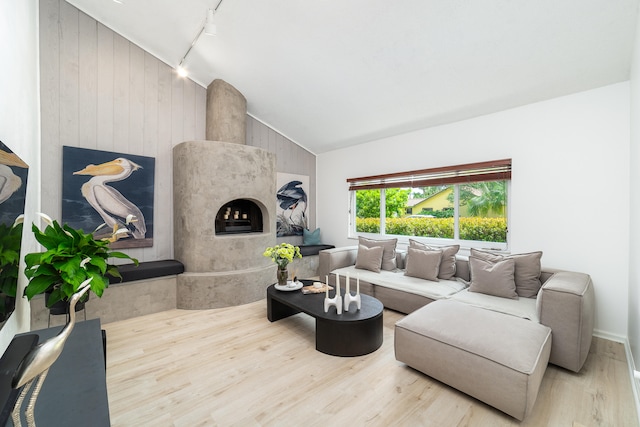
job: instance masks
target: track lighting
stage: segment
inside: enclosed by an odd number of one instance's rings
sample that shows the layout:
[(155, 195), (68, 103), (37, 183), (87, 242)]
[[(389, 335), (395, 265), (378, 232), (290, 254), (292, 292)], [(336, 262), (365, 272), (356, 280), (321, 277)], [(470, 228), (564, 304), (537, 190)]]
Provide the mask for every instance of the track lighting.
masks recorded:
[(220, 0), (218, 4), (215, 9), (208, 9), (206, 17), (204, 23), (202, 27), (196, 36), (193, 40), (189, 48), (185, 54), (180, 61), (176, 69), (179, 76), (184, 77), (188, 77), (188, 72), (185, 68), (184, 65), (187, 57), (195, 45), (203, 32), (207, 35), (215, 36), (217, 32), (217, 28), (214, 22), (214, 15), (217, 10), (220, 6), (223, 0)]
[(214, 10), (212, 9), (208, 9), (207, 14), (207, 15), (204, 27), (204, 33), (207, 35), (215, 36), (217, 32), (216, 24), (214, 22)]

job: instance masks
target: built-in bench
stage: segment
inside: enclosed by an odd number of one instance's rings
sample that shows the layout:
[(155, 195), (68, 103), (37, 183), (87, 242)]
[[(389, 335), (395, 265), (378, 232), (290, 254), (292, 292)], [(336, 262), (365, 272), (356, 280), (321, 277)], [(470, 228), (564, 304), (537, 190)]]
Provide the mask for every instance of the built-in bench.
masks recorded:
[(289, 268), (290, 272), (294, 272), (297, 277), (303, 279), (312, 278), (318, 276), (319, 256), (319, 252), (326, 249), (332, 249), (336, 247), (332, 245), (299, 245), (301, 256), (302, 254), (302, 259), (295, 259)]
[(174, 260), (161, 260), (157, 261), (140, 262), (137, 266), (132, 263), (118, 266), (118, 270), (122, 277), (122, 279), (113, 276), (109, 276), (109, 283), (114, 284), (127, 282), (154, 278), (175, 275), (179, 274), (184, 272), (184, 266), (180, 261)]
[(336, 247), (333, 245), (324, 245), (320, 244), (322, 245), (301, 245), (299, 246), (301, 254), (303, 257), (307, 256), (318, 255), (321, 250), (330, 249), (332, 249)]
[[(86, 313), (87, 319), (100, 318), (103, 324), (177, 308), (177, 275), (184, 272), (184, 265), (177, 260), (141, 261), (136, 268), (135, 264), (124, 264), (117, 267), (123, 279), (109, 276), (110, 285), (105, 291), (102, 297), (98, 298), (92, 295), (86, 305), (85, 313), (79, 314), (83, 320)], [(47, 327), (49, 320), (49, 312), (45, 305), (43, 295), (38, 295), (31, 300), (31, 325), (33, 330)], [(65, 316), (51, 316), (51, 326), (65, 324)]]

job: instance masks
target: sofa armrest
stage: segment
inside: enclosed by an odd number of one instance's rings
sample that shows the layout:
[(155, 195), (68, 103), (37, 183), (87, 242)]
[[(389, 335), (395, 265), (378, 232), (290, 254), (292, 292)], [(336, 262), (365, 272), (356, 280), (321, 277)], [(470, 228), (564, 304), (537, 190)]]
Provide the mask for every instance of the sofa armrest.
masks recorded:
[(537, 297), (537, 304), (540, 323), (551, 328), (553, 337), (550, 362), (576, 372), (580, 370), (585, 361), (589, 351), (593, 332), (595, 311), (595, 299), (592, 281), (589, 275), (582, 273), (554, 270), (552, 275), (544, 283)]
[(355, 265), (357, 253), (357, 246), (348, 246), (350, 247), (345, 247), (323, 250), (319, 252), (319, 263), (318, 274), (320, 279), (322, 280), (331, 273), (330, 272), (336, 269), (346, 267), (351, 265)]

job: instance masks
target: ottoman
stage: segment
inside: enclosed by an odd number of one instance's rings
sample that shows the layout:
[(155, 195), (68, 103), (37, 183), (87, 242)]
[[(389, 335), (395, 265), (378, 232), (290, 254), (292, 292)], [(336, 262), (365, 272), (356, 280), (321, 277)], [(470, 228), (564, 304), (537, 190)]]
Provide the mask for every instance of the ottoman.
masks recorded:
[(533, 407), (549, 358), (551, 346), (551, 329), (536, 322), (450, 300), (437, 300), (406, 316), (395, 325), (395, 358), (407, 365), (484, 402), (522, 421)]

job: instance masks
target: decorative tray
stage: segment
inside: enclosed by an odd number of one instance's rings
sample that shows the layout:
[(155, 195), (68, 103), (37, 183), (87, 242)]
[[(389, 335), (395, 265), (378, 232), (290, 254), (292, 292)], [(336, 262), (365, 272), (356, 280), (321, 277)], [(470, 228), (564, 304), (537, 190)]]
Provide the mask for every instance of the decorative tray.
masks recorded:
[(275, 289), (279, 290), (280, 291), (293, 291), (301, 289), (303, 287), (303, 283), (298, 281), (296, 282), (288, 281), (286, 286), (275, 285)]
[(313, 285), (304, 286), (302, 289), (302, 293), (305, 294), (312, 294), (325, 293), (328, 287), (329, 290), (333, 290), (335, 288), (330, 285), (329, 285), (322, 283), (322, 287), (317, 287)]

